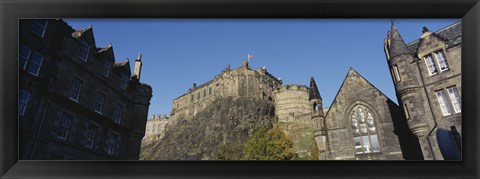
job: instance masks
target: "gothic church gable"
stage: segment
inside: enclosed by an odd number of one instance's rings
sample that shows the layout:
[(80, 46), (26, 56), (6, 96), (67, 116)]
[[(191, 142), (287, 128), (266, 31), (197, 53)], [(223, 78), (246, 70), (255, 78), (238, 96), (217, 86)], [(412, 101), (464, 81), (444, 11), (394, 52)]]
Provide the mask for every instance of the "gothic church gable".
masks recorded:
[(375, 87), (353, 69), (351, 67), (331, 106), (325, 117), (328, 134), (328, 138), (330, 145), (330, 154), (329, 158), (334, 159), (403, 159), (398, 139), (394, 132), (394, 126), (392, 116), (400, 116), (392, 113), (398, 113), (398, 106), (394, 103)]

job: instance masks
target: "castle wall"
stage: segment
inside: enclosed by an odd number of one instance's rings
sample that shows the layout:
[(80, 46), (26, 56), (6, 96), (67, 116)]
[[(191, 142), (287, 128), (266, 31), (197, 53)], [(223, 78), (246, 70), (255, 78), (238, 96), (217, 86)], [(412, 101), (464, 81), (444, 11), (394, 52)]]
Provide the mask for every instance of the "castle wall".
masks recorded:
[(275, 106), (276, 114), (280, 121), (291, 121), (306, 118), (302, 116), (307, 115), (309, 120), (310, 118), (311, 109), (310, 106), (308, 88), (302, 85), (287, 85), (279, 87), (275, 91)]

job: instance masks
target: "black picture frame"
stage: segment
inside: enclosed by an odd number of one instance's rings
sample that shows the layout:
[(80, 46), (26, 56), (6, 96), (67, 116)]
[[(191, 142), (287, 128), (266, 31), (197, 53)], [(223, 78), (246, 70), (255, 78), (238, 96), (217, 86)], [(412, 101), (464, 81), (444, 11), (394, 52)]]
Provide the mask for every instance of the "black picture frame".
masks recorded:
[[(340, 0), (334, 1), (304, 0), (300, 1), (286, 0), (203, 0), (199, 1), (187, 0), (174, 1), (170, 0), (156, 1), (145, 0), (109, 1), (78, 0), (64, 1), (51, 0), (29, 1), (5, 1), (0, 2), (1, 31), (0, 36), (1, 47), (0, 74), (0, 133), (0, 176), (6, 178), (103, 178), (107, 177), (144, 178), (148, 177), (185, 178), (199, 177), (206, 178), (298, 178), (302, 177), (321, 178), (384, 178), (388, 177), (403, 178), (480, 178), (479, 163), (480, 144), (479, 133), (479, 96), (480, 24), (480, 3), (476, 0), (401, 0), (392, 1), (374, 0)], [(463, 102), (462, 116), (463, 136), (463, 161), (334, 161), (210, 161), (18, 161), (17, 104), (18, 94), (18, 18), (79, 18), (87, 18), (260, 18), (462, 18), (462, 88)]]

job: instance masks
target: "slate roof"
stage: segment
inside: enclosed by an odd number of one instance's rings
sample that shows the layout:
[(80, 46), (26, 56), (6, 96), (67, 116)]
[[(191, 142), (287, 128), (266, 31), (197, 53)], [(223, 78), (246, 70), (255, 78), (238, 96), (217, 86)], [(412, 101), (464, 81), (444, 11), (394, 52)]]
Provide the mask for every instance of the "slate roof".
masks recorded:
[[(446, 40), (447, 46), (447, 48), (461, 43), (462, 24), (461, 21), (459, 21), (455, 23), (439, 30), (435, 32), (434, 33)], [(419, 45), (419, 39), (416, 40), (407, 44), (408, 49), (413, 53), (416, 53)]]

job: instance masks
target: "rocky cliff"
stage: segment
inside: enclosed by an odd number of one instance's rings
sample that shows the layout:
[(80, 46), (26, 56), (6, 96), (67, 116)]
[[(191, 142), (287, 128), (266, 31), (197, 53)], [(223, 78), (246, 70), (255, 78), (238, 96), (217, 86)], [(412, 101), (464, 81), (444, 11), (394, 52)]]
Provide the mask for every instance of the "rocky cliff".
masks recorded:
[(231, 97), (218, 99), (198, 113), (190, 119), (179, 119), (177, 126), (170, 126), (162, 139), (153, 141), (143, 144), (140, 156), (140, 160), (217, 160), (226, 159), (233, 160), (240, 159), (243, 145), (251, 134), (264, 125), (271, 128), (275, 118), (275, 112), (273, 103), (269, 101), (244, 98), (235, 99)]

